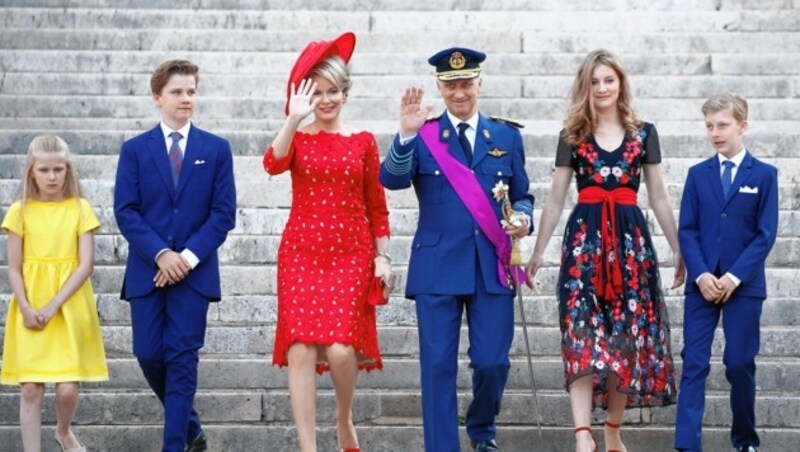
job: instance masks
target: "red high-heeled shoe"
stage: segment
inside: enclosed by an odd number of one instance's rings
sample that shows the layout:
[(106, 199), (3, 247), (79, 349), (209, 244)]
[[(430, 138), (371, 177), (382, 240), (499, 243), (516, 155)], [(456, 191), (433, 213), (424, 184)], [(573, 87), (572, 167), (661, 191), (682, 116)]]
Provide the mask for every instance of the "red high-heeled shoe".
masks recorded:
[[(606, 421), (605, 424), (605, 426), (611, 429), (619, 429), (621, 426), (621, 424), (616, 424)], [(622, 450), (616, 449), (611, 449), (606, 452), (623, 452)]]
[(593, 436), (592, 429), (590, 426), (584, 426), (580, 427), (576, 427), (574, 430), (574, 434), (577, 434), (581, 432), (586, 431), (592, 436), (593, 443), (594, 445), (593, 452), (597, 452), (597, 443)]

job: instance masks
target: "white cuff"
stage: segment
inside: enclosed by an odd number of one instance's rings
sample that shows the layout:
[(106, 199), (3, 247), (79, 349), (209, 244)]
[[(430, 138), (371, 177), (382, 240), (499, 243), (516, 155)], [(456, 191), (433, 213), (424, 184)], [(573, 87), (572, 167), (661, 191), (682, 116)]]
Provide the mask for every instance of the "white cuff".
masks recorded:
[(180, 253), (187, 261), (188, 262), (191, 269), (194, 269), (199, 263), (199, 259), (192, 251), (187, 248)]

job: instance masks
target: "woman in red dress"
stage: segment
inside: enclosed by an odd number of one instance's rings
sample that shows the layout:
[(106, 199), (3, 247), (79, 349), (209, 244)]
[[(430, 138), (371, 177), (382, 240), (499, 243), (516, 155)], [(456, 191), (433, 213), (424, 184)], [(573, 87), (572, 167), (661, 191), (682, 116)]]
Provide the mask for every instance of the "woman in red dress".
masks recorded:
[(677, 228), (662, 175), (660, 144), (655, 126), (636, 117), (632, 107), (632, 97), (626, 74), (617, 58), (605, 50), (597, 50), (586, 56), (575, 78), (564, 130), (560, 133), (551, 188), (541, 216), (537, 239), (527, 269), (531, 282), (542, 265), (544, 250), (560, 218), (571, 181), (575, 177), (579, 197), (565, 228), (561, 249), (561, 266), (557, 284), (565, 385), (570, 394), (577, 452), (597, 451), (591, 425), (592, 406), (601, 406), (608, 411), (604, 427), (606, 451), (626, 451), (619, 434), (624, 408), (662, 406), (675, 403), (677, 394), (666, 305), (661, 290), (658, 262), (646, 219), (637, 204), (637, 193), (644, 175), (650, 206), (672, 250), (675, 270), (673, 289), (683, 284), (685, 274), (677, 239)]
[[(355, 45), (355, 36), (348, 32), (332, 41), (312, 42), (304, 49), (292, 70), (288, 84), (287, 119), (264, 156), (263, 164), (269, 174), (291, 171), (293, 196), (291, 211), (282, 238), (278, 255), (278, 314), (272, 363), (289, 368), (289, 389), (300, 448), (303, 452), (316, 451), (316, 373), (330, 371), (336, 395), (336, 428), (339, 447), (346, 451), (358, 451), (358, 442), (352, 420), (351, 405), (359, 370), (382, 369), (382, 363), (377, 337), (375, 307), (367, 301), (368, 290), (375, 277), (390, 278), (388, 211), (384, 191), (378, 180), (380, 155), (372, 133), (353, 129), (342, 122), (340, 116), (352, 83), (346, 66)], [(313, 112), (314, 121), (300, 128), (302, 121)]]

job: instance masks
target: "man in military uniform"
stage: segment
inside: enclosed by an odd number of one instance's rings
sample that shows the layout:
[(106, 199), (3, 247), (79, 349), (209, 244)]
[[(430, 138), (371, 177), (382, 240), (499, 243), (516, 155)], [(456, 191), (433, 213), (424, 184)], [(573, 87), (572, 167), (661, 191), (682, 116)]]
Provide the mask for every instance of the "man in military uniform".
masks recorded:
[[(414, 186), (419, 202), (418, 228), (413, 241), (405, 297), (415, 300), (420, 344), (423, 424), (426, 451), (445, 452), (459, 451), (456, 384), (460, 330), (464, 308), (467, 314), (470, 365), (473, 370), (473, 399), (466, 413), (466, 430), (475, 451), (498, 451), (495, 424), (510, 366), (509, 353), (514, 331), (513, 280), (509, 266), (510, 237), (520, 238), (531, 232), (534, 197), (528, 193), (529, 181), (524, 168), (525, 158), (519, 125), (507, 120), (485, 116), (478, 112), (478, 97), (482, 84), (480, 65), (486, 54), (466, 48), (450, 48), (433, 55), (427, 62), (436, 67), (437, 87), (447, 109), (441, 115), (428, 120), (432, 107), (421, 105), (423, 91), (416, 87), (406, 88), (401, 100), (401, 127), (381, 168), (380, 180), (386, 189), (395, 190)], [(506, 185), (512, 208), (525, 219), (518, 222), (501, 224), (501, 205), (493, 196), (492, 190), (500, 183)]]

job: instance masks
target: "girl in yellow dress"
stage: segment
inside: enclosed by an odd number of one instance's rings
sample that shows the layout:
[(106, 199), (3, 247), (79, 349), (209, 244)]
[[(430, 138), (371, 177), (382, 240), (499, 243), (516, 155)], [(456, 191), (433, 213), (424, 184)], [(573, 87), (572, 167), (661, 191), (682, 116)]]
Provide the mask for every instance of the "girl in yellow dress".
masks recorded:
[(45, 383), (56, 383), (56, 424), (55, 439), (63, 451), (80, 452), (85, 450), (69, 428), (78, 405), (78, 381), (108, 381), (108, 373), (96, 304), (90, 280), (94, 263), (94, 233), (99, 227), (99, 221), (84, 197), (69, 155), (68, 146), (62, 139), (53, 135), (35, 137), (29, 147), (21, 184), (21, 197), (9, 209), (1, 226), (7, 234), (8, 270), (10, 286), (13, 292), (6, 320), (0, 383), (21, 385), (20, 421), (24, 451), (39, 452), (41, 447), (41, 409)]

